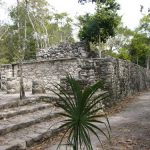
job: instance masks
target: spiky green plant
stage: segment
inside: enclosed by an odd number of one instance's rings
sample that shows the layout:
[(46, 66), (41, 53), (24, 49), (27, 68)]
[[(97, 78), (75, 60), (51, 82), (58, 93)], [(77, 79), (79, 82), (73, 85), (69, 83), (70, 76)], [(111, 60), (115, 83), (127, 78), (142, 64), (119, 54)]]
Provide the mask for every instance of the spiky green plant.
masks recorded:
[[(58, 146), (58, 148), (59, 148), (66, 134), (67, 134), (67, 142), (72, 145), (74, 150), (82, 149), (83, 147), (87, 149), (88, 150), (93, 150), (93, 147), (91, 141), (91, 134), (94, 134), (98, 139), (101, 142), (98, 132), (98, 131), (102, 133), (108, 139), (110, 139), (110, 127), (109, 122), (107, 118), (107, 116), (105, 116), (106, 120), (106, 122), (100, 120), (101, 115), (98, 114), (99, 110), (103, 109), (99, 107), (96, 107), (98, 103), (99, 103), (105, 98), (104, 94), (95, 94), (102, 85), (102, 82), (100, 81), (90, 86), (84, 88), (86, 89), (81, 89), (77, 82), (71, 75), (67, 75), (66, 80), (67, 84), (69, 85), (72, 92), (72, 96), (67, 93), (64, 88), (59, 83), (56, 87), (59, 92), (53, 91), (54, 93), (58, 95), (60, 100), (57, 103), (58, 106), (63, 109), (64, 113), (60, 113), (61, 116), (65, 117), (64, 121), (63, 119), (63, 123), (60, 128), (65, 128), (65, 131), (63, 136)], [(104, 132), (104, 128), (102, 129), (100, 128), (100, 124), (101, 124), (105, 125), (107, 133)]]

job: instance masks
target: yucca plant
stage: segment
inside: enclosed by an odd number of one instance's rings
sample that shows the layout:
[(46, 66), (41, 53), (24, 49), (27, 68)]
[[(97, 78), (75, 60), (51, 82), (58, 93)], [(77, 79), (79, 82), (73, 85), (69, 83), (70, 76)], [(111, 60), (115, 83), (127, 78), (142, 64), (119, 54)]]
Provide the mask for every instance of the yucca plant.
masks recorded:
[[(65, 117), (64, 121), (63, 119), (63, 123), (60, 128), (65, 129), (64, 135), (63, 136), (58, 146), (58, 148), (59, 148), (66, 134), (67, 136), (67, 144), (72, 145), (73, 149), (74, 150), (79, 150), (83, 149), (83, 147), (87, 150), (93, 150), (93, 148), (90, 135), (93, 134), (97, 137), (100, 142), (101, 142), (98, 132), (98, 131), (102, 133), (108, 139), (110, 139), (110, 127), (109, 122), (106, 115), (104, 115), (106, 122), (100, 120), (102, 116), (97, 112), (103, 108), (97, 107), (96, 107), (98, 103), (99, 103), (104, 99), (105, 95), (103, 94), (95, 94), (99, 89), (102, 85), (102, 82), (100, 81), (94, 84), (95, 85), (88, 86), (83, 89), (81, 89), (79, 85), (75, 79), (70, 75), (67, 75), (66, 80), (67, 83), (70, 87), (71, 93), (72, 91), (72, 95), (68, 94), (63, 87), (59, 84), (55, 86), (59, 92), (59, 93), (53, 90), (54, 93), (59, 96), (59, 101), (57, 102), (57, 106), (63, 109), (64, 113), (60, 113), (61, 116)], [(107, 132), (105, 134), (104, 129), (100, 129), (100, 124), (101, 124), (105, 125), (106, 129)]]

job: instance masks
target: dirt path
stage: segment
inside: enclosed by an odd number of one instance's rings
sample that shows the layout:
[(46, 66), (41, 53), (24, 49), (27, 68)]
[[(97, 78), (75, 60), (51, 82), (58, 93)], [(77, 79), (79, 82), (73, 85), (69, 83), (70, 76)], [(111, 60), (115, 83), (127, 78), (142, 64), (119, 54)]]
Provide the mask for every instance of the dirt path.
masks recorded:
[[(111, 108), (110, 112), (113, 113), (109, 118), (112, 130), (111, 136), (112, 138), (112, 142), (111, 146), (102, 136), (103, 145), (105, 150), (150, 150), (150, 92), (144, 92), (139, 95), (134, 97), (134, 98), (127, 99), (119, 104), (119, 105), (113, 108)], [(58, 142), (54, 143), (49, 143), (47, 142), (43, 144), (33, 149), (34, 150), (55, 150)], [(92, 141), (94, 141), (94, 150), (101, 150), (101, 146), (98, 142), (94, 137), (92, 137)], [(54, 140), (58, 141), (58, 138)]]
[[(104, 142), (104, 148), (107, 150), (150, 150), (150, 92), (147, 92), (143, 93), (139, 96), (135, 97), (133, 101), (123, 110), (119, 113), (114, 115), (109, 118), (112, 129), (111, 138), (112, 136), (112, 145), (110, 145), (106, 142)], [(97, 145), (97, 150), (99, 149), (100, 145)]]

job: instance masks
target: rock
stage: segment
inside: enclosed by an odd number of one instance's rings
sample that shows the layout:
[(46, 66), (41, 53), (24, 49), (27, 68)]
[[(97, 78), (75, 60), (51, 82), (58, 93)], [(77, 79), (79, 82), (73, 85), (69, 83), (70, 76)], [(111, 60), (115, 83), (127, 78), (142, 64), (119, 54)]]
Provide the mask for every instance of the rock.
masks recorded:
[(20, 89), (19, 79), (17, 78), (11, 77), (13, 78), (7, 78), (7, 86), (6, 86), (7, 88), (7, 92), (8, 94), (13, 93), (18, 93)]
[(32, 94), (42, 94), (46, 93), (45, 88), (43, 86), (40, 81), (32, 81)]

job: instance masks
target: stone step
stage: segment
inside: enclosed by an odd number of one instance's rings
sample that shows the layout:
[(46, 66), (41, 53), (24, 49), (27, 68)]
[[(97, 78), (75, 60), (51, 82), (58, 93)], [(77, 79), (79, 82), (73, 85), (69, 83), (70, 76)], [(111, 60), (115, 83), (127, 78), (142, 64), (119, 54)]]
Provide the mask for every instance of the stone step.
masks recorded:
[(38, 102), (36, 103), (30, 103), (27, 105), (26, 105), (15, 107), (5, 109), (1, 109), (0, 112), (0, 119), (9, 118), (14, 116), (28, 113), (35, 112), (35, 111), (44, 109), (50, 107), (52, 107), (52, 104), (43, 102)]
[(4, 100), (3, 103), (1, 100), (0, 105), (0, 109), (5, 109), (15, 107), (26, 105), (30, 103), (35, 103), (41, 100), (38, 99), (40, 98), (31, 98), (30, 99), (26, 99), (20, 100), (18, 99), (10, 101), (5, 100), (7, 101)]
[(30, 126), (30, 127), (25, 128), (21, 129), (18, 130), (7, 134), (3, 136), (0, 136), (0, 150), (27, 150), (27, 148), (32, 146), (34, 144), (38, 142), (38, 143), (43, 141), (44, 140), (48, 138), (50, 138), (57, 134), (60, 130), (59, 128), (62, 123), (63, 122), (59, 122), (64, 118), (57, 117), (57, 118), (49, 120), (44, 121)]
[(0, 120), (0, 136), (3, 135), (4, 135), (15, 130), (16, 130), (30, 126), (34, 124), (39, 123), (47, 119), (52, 118), (57, 116), (57, 112), (60, 112), (61, 110), (57, 108), (53, 107), (49, 108), (45, 108), (47, 109), (40, 110), (30, 113), (16, 116), (6, 119)]

